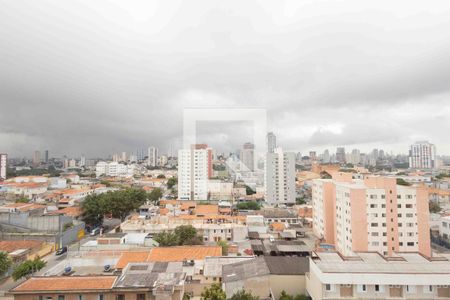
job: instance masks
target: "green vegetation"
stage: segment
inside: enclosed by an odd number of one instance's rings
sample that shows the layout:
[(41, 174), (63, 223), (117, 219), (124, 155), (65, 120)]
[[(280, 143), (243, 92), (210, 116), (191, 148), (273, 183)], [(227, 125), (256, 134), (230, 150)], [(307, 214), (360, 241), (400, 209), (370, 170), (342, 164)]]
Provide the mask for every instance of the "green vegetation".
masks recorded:
[(87, 224), (96, 226), (97, 225), (101, 225), (105, 214), (110, 213), (114, 218), (118, 218), (123, 222), (129, 213), (137, 209), (147, 201), (148, 197), (147, 193), (143, 189), (128, 188), (123, 190), (104, 193), (98, 195), (94, 194), (86, 197), (82, 204), (83, 214), (83, 219)]
[(259, 300), (259, 297), (252, 295), (251, 292), (248, 292), (244, 290), (240, 290), (232, 296), (229, 300)]
[(191, 245), (199, 245), (203, 244), (201, 237), (198, 236), (195, 228), (191, 225), (182, 225), (175, 228), (174, 232), (163, 232), (155, 235), (154, 240), (158, 242), (160, 246), (170, 246)]
[(411, 184), (407, 182), (403, 179), (401, 178), (397, 178), (396, 181), (397, 185), (407, 186), (411, 186)]
[(225, 165), (220, 164), (220, 165), (217, 164), (213, 164), (213, 170), (216, 171), (225, 171), (226, 169)]
[(176, 177), (171, 177), (173, 178), (169, 178), (167, 182), (167, 187), (168, 189), (172, 189), (176, 184), (177, 186), (178, 181)]
[(155, 202), (159, 201), (163, 195), (163, 193), (161, 189), (159, 188), (155, 188), (149, 193), (148, 198), (150, 201)]
[(245, 187), (246, 191), (246, 195), (252, 195), (256, 193), (256, 191), (255, 191), (250, 187), (247, 185)]
[(106, 180), (102, 180), (101, 179), (100, 184), (107, 186), (105, 187), (111, 187), (111, 185), (112, 185), (110, 181)]
[(430, 213), (439, 213), (442, 209), (439, 204), (439, 203), (432, 201), (430, 201), (429, 204), (429, 209)]
[(164, 174), (160, 174), (156, 177), (159, 179), (163, 179), (166, 178)]
[(74, 226), (73, 223), (66, 223), (65, 225), (64, 223), (63, 230), (64, 231), (65, 231), (73, 227)]
[(33, 260), (27, 260), (24, 262), (20, 264), (14, 269), (12, 274), (12, 278), (16, 281), (21, 278), (32, 274), (42, 269), (46, 264), (46, 262), (42, 260), (38, 257), (37, 257)]
[(242, 210), (260, 210), (260, 204), (256, 203), (258, 202), (248, 201), (250, 202), (241, 202), (236, 205), (237, 209)]
[(215, 283), (208, 288), (209, 287), (205, 287), (201, 294), (201, 300), (226, 300), (226, 295), (219, 284)]
[(29, 199), (24, 196), (21, 197), (17, 199), (16, 199), (15, 203), (28, 203), (29, 201)]
[(217, 242), (217, 245), (221, 247), (222, 249), (222, 255), (226, 256), (227, 254), (228, 256), (228, 243), (226, 241), (222, 240), (221, 240)]
[(0, 277), (4, 275), (8, 270), (10, 268), (12, 263), (6, 252), (0, 252)]
[(299, 205), (306, 204), (306, 202), (304, 198), (302, 197), (296, 197), (296, 204)]
[(287, 294), (284, 290), (283, 290), (280, 296), (279, 300), (306, 300), (311, 299), (308, 296), (304, 295), (297, 295), (295, 296)]
[(51, 177), (59, 177), (62, 172), (62, 171), (57, 170), (52, 166), (51, 165), (48, 169), (42, 168), (33, 168), (29, 170), (23, 170), (17, 171), (14, 169), (8, 168), (7, 173), (8, 178), (11, 178), (19, 176), (38, 176), (47, 175), (47, 174)]
[(434, 178), (439, 179), (450, 178), (450, 174), (441, 173)]

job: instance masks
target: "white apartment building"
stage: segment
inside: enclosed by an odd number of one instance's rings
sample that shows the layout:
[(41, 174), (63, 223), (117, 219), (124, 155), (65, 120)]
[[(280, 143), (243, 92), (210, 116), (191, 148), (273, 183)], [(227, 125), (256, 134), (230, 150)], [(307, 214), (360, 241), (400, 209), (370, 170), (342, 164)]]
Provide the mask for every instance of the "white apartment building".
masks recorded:
[(436, 150), (435, 145), (430, 143), (427, 141), (421, 141), (414, 144), (410, 146), (409, 157), (409, 164), (410, 168), (417, 169), (433, 169), (437, 167), (436, 162)]
[(450, 241), (450, 216), (444, 216), (439, 219), (439, 234), (442, 238), (448, 240), (446, 241)]
[(158, 150), (157, 148), (152, 146), (148, 148), (148, 157), (147, 162), (148, 166), (155, 167), (158, 165)]
[(0, 180), (5, 180), (7, 175), (7, 154), (0, 154)]
[(120, 177), (129, 177), (133, 176), (135, 167), (133, 166), (135, 165), (127, 165), (116, 162), (105, 162), (101, 161), (96, 164), (96, 176), (99, 177), (103, 175), (105, 176)]
[(196, 145), (192, 145), (191, 149), (185, 149), (179, 150), (178, 155), (178, 198), (181, 200), (208, 200), (208, 180), (212, 174), (212, 150), (203, 144), (198, 144)]
[(450, 295), (450, 254), (443, 254), (438, 257), (425, 257), (417, 253), (400, 253), (393, 257), (385, 257), (375, 252), (361, 252), (352, 257), (346, 257), (334, 252), (316, 252), (310, 259), (310, 266), (309, 271), (306, 275), (306, 288), (309, 295), (313, 300), (334, 299), (449, 299)]
[(346, 256), (351, 256), (357, 251), (375, 251), (385, 255), (392, 255), (396, 252), (419, 252), (427, 256), (431, 255), (428, 216), (428, 200), (426, 190), (414, 187), (396, 185), (396, 178), (369, 176), (361, 180), (353, 180), (350, 173), (334, 174), (332, 179), (317, 179), (313, 181), (312, 195), (313, 209), (313, 232), (325, 242), (335, 245), (337, 250)]
[(282, 204), (295, 204), (295, 153), (284, 153), (281, 148), (275, 148), (273, 153), (266, 153), (265, 174), (265, 201), (271, 205)]

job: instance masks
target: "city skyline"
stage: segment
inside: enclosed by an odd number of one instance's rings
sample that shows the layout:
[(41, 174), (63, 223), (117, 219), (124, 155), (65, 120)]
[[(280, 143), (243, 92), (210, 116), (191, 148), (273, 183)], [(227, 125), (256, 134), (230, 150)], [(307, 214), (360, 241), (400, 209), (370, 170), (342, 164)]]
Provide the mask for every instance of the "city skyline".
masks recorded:
[[(0, 12), (0, 54), (3, 58), (0, 70), (1, 91), (0, 132), (1, 151), (27, 157), (34, 149), (49, 149), (51, 153), (73, 155), (80, 153), (93, 157), (154, 144), (163, 149), (173, 144), (175, 150), (181, 147), (183, 109), (187, 107), (255, 107), (267, 109), (269, 131), (277, 132), (277, 141), (288, 151), (315, 151), (342, 145), (348, 148), (383, 148), (387, 151), (404, 152), (409, 145), (419, 140), (429, 140), (437, 146), (439, 154), (450, 154), (450, 143), (445, 133), (450, 130), (449, 75), (450, 56), (447, 29), (450, 25), (450, 5), (446, 2), (425, 6), (409, 2), (393, 4), (389, 2), (365, 3), (353, 0), (341, 5), (331, 2), (310, 3), (293, 1), (278, 5), (267, 3), (224, 3), (219, 6), (206, 2), (200, 7), (183, 2), (177, 4), (136, 2), (128, 5), (117, 2), (99, 2), (84, 4), (55, 2), (48, 6), (29, 0), (25, 9), (21, 2), (3, 2)], [(213, 146), (218, 143), (238, 146), (245, 142), (236, 138), (232, 126), (226, 125), (213, 132), (206, 132), (203, 142)]]

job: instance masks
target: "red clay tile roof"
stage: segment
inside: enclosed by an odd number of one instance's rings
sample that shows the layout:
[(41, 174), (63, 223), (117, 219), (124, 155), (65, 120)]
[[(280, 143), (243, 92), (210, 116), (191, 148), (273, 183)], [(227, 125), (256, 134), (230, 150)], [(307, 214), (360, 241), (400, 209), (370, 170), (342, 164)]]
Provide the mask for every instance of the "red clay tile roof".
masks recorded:
[(32, 277), (15, 288), (11, 290), (13, 293), (30, 292), (64, 291), (96, 290), (106, 290), (112, 288), (117, 276), (71, 276), (69, 277), (59, 276), (57, 277)]
[(200, 215), (217, 215), (218, 213), (218, 206), (216, 205), (197, 205), (196, 209), (195, 210), (195, 214)]
[(148, 258), (148, 261), (168, 262), (173, 261), (196, 260), (201, 260), (208, 256), (222, 256), (222, 248), (218, 246), (181, 246), (179, 247), (157, 247), (152, 249)]
[(135, 252), (123, 252), (118, 261), (116, 264), (116, 268), (118, 269), (122, 269), (126, 267), (129, 263), (133, 263), (146, 262), (149, 256), (150, 251), (137, 251)]
[(4, 241), (0, 241), (0, 251), (7, 252), (9, 253), (15, 251), (19, 249), (32, 249), (40, 247), (43, 243), (42, 241), (32, 240), (2, 240)]

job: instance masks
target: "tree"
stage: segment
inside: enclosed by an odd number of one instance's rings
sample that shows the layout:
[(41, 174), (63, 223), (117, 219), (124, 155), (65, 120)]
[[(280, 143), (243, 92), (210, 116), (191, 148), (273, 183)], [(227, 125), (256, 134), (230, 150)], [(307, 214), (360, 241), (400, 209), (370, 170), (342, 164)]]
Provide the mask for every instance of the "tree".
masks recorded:
[(104, 216), (105, 210), (105, 205), (103, 201), (102, 195), (92, 194), (93, 195), (88, 195), (82, 203), (82, 208), (83, 212), (82, 217), (85, 223), (90, 225), (97, 226), (102, 224)]
[(226, 295), (224, 291), (222, 289), (219, 284), (215, 283), (208, 287), (210, 288), (205, 287), (201, 294), (201, 300), (226, 300)]
[(292, 295), (287, 294), (284, 290), (281, 293), (279, 300), (294, 300)]
[(174, 231), (178, 238), (179, 242), (181, 245), (185, 245), (186, 243), (187, 242), (193, 239), (197, 236), (197, 230), (191, 225), (182, 225), (177, 227), (176, 226), (175, 231)]
[(257, 192), (253, 190), (250, 186), (246, 185), (245, 187), (246, 191), (246, 195), (252, 195), (256, 193)]
[(163, 194), (162, 190), (159, 188), (155, 188), (150, 192), (148, 197), (150, 201), (155, 202), (159, 201)]
[(252, 295), (252, 293), (244, 290), (240, 290), (232, 296), (229, 300), (259, 300), (259, 297)]
[(178, 246), (179, 244), (178, 236), (175, 233), (171, 232), (163, 232), (156, 234), (153, 238), (154, 240), (158, 242), (159, 246), (166, 247), (174, 246)]
[(300, 294), (295, 296), (287, 294), (284, 290), (281, 293), (279, 300), (306, 300), (311, 299), (308, 296)]
[(46, 262), (42, 260), (38, 257), (37, 257), (33, 260), (27, 260), (19, 265), (15, 268), (12, 274), (12, 278), (16, 281), (21, 278), (32, 274), (42, 269), (46, 264)]
[(159, 179), (163, 179), (166, 178), (164, 174), (160, 174), (156, 177)]
[(120, 218), (122, 222), (132, 211), (137, 209), (147, 201), (147, 194), (143, 189), (128, 188), (127, 189), (105, 193), (98, 195), (91, 195), (87, 196), (82, 205), (83, 211), (83, 219), (87, 224), (94, 225), (102, 225), (104, 214), (109, 213), (115, 218)]
[(251, 201), (247, 202), (241, 202), (236, 205), (237, 209), (242, 210), (260, 210), (260, 205), (256, 202)]
[(154, 239), (162, 246), (168, 246), (189, 245), (199, 245), (203, 244), (201, 237), (198, 236), (195, 228), (191, 225), (182, 225), (175, 228), (174, 232), (163, 232), (155, 235)]
[(228, 243), (226, 241), (222, 240), (221, 240), (217, 242), (217, 245), (221, 247), (222, 247), (222, 255), (226, 256), (227, 254), (228, 256)]
[(439, 204), (439, 203), (433, 201), (429, 201), (429, 209), (430, 213), (439, 213), (442, 209)]
[(171, 177), (173, 178), (169, 178), (167, 182), (167, 185), (168, 189), (172, 189), (178, 182), (177, 178), (175, 177)]
[(407, 186), (411, 186), (411, 184), (406, 181), (402, 178), (397, 178), (396, 181), (397, 185)]
[(16, 199), (15, 203), (28, 203), (29, 201), (29, 199), (24, 196), (19, 197), (21, 198)]
[(306, 204), (306, 202), (304, 198), (300, 197), (296, 197), (296, 204), (301, 205)]
[(12, 263), (6, 252), (0, 252), (0, 277), (4, 275), (9, 269)]

